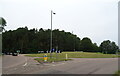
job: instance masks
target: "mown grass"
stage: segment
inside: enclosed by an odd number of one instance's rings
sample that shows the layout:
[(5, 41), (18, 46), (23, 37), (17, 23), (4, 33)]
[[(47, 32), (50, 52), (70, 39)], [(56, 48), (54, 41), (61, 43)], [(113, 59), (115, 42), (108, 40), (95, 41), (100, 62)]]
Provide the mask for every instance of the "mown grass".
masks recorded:
[[(68, 57), (69, 58), (115, 58), (119, 56), (117, 55), (109, 54), (95, 53), (81, 52), (61, 52), (63, 53), (59, 53), (55, 54), (57, 53), (52, 53), (52, 57), (65, 58), (67, 53)], [(49, 56), (50, 58), (50, 53), (42, 53), (40, 54), (30, 54), (25, 56), (36, 57), (42, 57), (46, 54), (48, 58)]]
[[(44, 62), (44, 59), (43, 58), (45, 54), (46, 54), (48, 58), (47, 62), (54, 62), (52, 61), (56, 62), (59, 61), (63, 61), (72, 60), (69, 58), (114, 58), (119, 57), (117, 55), (109, 54), (95, 53), (81, 52), (61, 52), (63, 53), (59, 53), (55, 54), (57, 53), (52, 53), (52, 58), (50, 58), (50, 53), (46, 53), (36, 54), (30, 54), (25, 56), (36, 57), (42, 57), (40, 58), (35, 58), (35, 60), (37, 60), (39, 62)], [(66, 53), (67, 55), (68, 58), (66, 60)]]
[(58, 58), (60, 59), (52, 58), (50, 59), (49, 57), (47, 61), (43, 61), (45, 60), (42, 58), (36, 58), (34, 59), (41, 63), (46, 62), (55, 62), (64, 61), (73, 60), (71, 59), (66, 59)]

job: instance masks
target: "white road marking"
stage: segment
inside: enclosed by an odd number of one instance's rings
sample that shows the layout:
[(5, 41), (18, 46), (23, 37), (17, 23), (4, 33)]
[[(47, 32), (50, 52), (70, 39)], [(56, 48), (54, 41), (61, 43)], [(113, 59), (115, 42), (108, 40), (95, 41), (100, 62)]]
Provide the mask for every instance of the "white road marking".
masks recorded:
[(52, 65), (50, 64), (43, 64), (46, 65)]
[(51, 66), (55, 66), (57, 65), (53, 65)]
[(45, 64), (43, 65), (50, 66), (57, 66), (65, 64), (66, 63), (60, 63), (58, 64)]
[(59, 63), (61, 64), (56, 64), (58, 65), (62, 65), (66, 63)]
[(28, 64), (26, 63), (22, 66), (26, 66)]

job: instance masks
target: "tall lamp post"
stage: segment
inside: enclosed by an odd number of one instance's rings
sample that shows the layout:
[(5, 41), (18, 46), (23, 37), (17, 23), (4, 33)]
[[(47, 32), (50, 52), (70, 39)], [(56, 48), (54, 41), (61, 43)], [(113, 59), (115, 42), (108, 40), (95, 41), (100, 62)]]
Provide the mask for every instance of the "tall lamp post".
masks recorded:
[[(76, 42), (73, 37), (74, 42), (72, 43), (74, 44), (73, 49), (74, 47), (73, 51), (75, 51), (75, 42)], [(73, 35), (73, 30), (72, 33)]]
[(54, 13), (51, 9), (51, 33), (50, 46), (50, 58), (52, 58), (52, 15), (57, 13)]

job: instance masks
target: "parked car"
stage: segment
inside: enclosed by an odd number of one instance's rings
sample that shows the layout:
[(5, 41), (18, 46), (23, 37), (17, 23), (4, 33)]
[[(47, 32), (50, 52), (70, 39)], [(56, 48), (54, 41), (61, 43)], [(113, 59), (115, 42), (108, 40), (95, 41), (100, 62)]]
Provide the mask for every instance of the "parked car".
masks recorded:
[(10, 55), (10, 52), (7, 52), (4, 54), (9, 55)]
[(18, 53), (12, 53), (12, 56), (18, 56)]
[(3, 52), (2, 55), (5, 55)]

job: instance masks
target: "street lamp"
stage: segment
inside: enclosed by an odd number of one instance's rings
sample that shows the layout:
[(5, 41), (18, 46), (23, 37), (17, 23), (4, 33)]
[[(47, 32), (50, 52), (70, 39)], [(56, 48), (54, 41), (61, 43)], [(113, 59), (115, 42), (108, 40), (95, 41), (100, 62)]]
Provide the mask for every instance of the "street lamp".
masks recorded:
[[(75, 36), (75, 40), (73, 36), (73, 38), (74, 42), (73, 40), (74, 45), (73, 47), (74, 49), (73, 50), (75, 53), (75, 45), (76, 39), (75, 41), (76, 37)], [(72, 33), (73, 35), (73, 30)]]
[(54, 13), (51, 9), (51, 33), (50, 46), (50, 58), (52, 58), (52, 15), (57, 13)]

